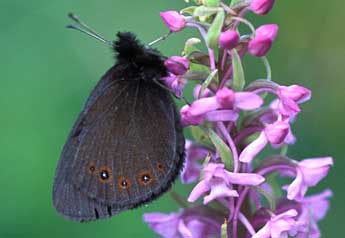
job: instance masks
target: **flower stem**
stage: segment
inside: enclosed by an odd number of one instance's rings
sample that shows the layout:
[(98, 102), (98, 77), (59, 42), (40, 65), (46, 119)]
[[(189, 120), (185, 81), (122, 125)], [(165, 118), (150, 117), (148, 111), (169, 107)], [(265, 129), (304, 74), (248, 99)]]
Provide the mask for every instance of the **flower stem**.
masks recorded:
[(237, 15), (239, 14), (227, 5), (225, 3), (221, 2), (220, 4), (222, 8), (223, 6), (223, 8), (228, 14), (236, 16)]
[(238, 152), (235, 144), (233, 140), (230, 135), (230, 134), (227, 130), (224, 124), (225, 123), (219, 122), (218, 121), (217, 125), (223, 135), (227, 141), (229, 145), (232, 152), (234, 163), (234, 173), (237, 173), (239, 171), (239, 167)]
[(206, 47), (207, 47), (210, 61), (210, 65), (211, 71), (214, 71), (216, 69), (215, 56), (214, 51), (210, 48), (207, 46), (206, 37), (206, 31), (203, 27), (198, 24), (194, 22), (189, 22), (185, 25), (187, 26), (197, 28), (199, 31), (204, 40)]
[(253, 38), (255, 34), (255, 29), (253, 25), (247, 20), (243, 18), (239, 17), (232, 16), (234, 17), (231, 18), (237, 21), (237, 22), (241, 22), (248, 26), (250, 29), (252, 33)]
[(238, 221), (240, 210), (241, 207), (243, 203), (245, 198), (247, 195), (249, 191), (250, 187), (245, 187), (241, 194), (240, 195), (237, 202), (235, 209), (233, 220), (233, 225), (232, 230), (233, 234), (232, 238), (237, 238), (237, 231)]
[(266, 56), (262, 56), (264, 57), (261, 57), (261, 59), (263, 62), (266, 69), (267, 74), (266, 78), (267, 76), (267, 80), (271, 80), (272, 78), (272, 73), (271, 69), (270, 64)]
[(244, 214), (240, 212), (239, 217), (239, 218), (242, 223), (246, 228), (251, 235), (254, 235), (255, 233), (255, 231), (253, 227), (250, 223), (248, 219), (246, 218)]

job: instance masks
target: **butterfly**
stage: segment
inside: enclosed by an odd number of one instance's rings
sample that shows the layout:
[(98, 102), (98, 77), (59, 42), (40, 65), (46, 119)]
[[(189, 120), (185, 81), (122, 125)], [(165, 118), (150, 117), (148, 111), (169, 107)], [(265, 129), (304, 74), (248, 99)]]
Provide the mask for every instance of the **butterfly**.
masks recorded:
[(117, 40), (111, 43), (112, 47), (116, 54), (116, 63), (103, 76), (91, 93), (82, 111), (76, 121), (63, 148), (56, 171), (53, 188), (53, 205), (60, 214), (69, 219), (84, 222), (110, 217), (124, 210), (135, 208), (156, 199), (169, 189), (181, 170), (184, 160), (184, 151), (185, 139), (176, 106), (169, 91), (163, 87), (160, 79), (168, 74), (164, 62), (165, 58), (159, 51), (139, 42), (134, 34), (129, 32), (119, 32), (117, 36)]

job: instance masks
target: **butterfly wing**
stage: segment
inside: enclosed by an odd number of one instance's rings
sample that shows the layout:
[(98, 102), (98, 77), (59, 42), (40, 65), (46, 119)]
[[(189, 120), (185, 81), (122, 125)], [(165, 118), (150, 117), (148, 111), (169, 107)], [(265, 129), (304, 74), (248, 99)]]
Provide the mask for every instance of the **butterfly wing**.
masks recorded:
[(184, 139), (175, 105), (167, 91), (152, 83), (147, 83), (140, 80), (121, 80), (116, 77), (116, 69), (114, 68), (103, 77), (92, 93), (73, 129), (63, 150), (57, 170), (53, 195), (54, 204), (58, 211), (67, 217), (75, 220), (84, 221), (108, 217), (122, 210), (136, 207), (152, 200), (160, 195), (169, 188), (172, 181), (174, 181), (183, 163)]

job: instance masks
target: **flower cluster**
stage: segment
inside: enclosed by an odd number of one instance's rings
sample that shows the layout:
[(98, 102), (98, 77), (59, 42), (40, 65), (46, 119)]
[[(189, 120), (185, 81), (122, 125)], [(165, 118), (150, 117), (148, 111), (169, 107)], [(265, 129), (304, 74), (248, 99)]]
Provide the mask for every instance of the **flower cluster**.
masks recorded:
[[(178, 197), (179, 203), (183, 205), (178, 212), (169, 214), (155, 213), (144, 214), (144, 219), (155, 232), (166, 238), (186, 237), (279, 238), (291, 237), (306, 238), (319, 238), (320, 234), (317, 223), (324, 218), (329, 207), (329, 199), (333, 193), (328, 189), (319, 194), (307, 196), (308, 189), (317, 185), (327, 174), (334, 161), (331, 157), (312, 158), (295, 160), (287, 156), (287, 147), (297, 142), (291, 127), (301, 109), (299, 105), (311, 99), (311, 91), (300, 85), (282, 85), (272, 81), (270, 66), (266, 56), (277, 36), (278, 28), (276, 24), (263, 25), (256, 28), (244, 17), (247, 12), (265, 16), (272, 8), (275, 0), (233, 0), (229, 5), (219, 0), (194, 0), (197, 6), (191, 6), (180, 11), (166, 11), (159, 14), (171, 32), (178, 32), (188, 27), (195, 28), (200, 32), (201, 39), (193, 38), (187, 40), (181, 56), (172, 56), (165, 61), (165, 65), (170, 72), (168, 76), (161, 79), (177, 96), (182, 97), (185, 84), (190, 84), (194, 86), (193, 101), (182, 107), (180, 112), (182, 125), (191, 131), (194, 139), (186, 141), (186, 161), (181, 177), (183, 184), (195, 183), (194, 187), (187, 198)], [(241, 58), (248, 53), (262, 60), (266, 76), (246, 82)], [(241, 23), (248, 27), (248, 32), (241, 32), (238, 27)], [(205, 42), (207, 52), (200, 50), (197, 45)], [(271, 155), (263, 157), (261, 152), (268, 147)], [(288, 183), (279, 183), (278, 177), (287, 177)]]

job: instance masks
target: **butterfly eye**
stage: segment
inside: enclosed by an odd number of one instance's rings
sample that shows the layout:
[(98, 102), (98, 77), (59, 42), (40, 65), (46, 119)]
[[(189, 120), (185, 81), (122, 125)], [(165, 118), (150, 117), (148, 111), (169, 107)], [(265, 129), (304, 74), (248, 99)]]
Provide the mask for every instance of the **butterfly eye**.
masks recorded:
[(111, 170), (110, 168), (106, 166), (102, 166), (101, 168), (100, 166), (99, 173), (99, 181), (102, 182), (110, 182), (111, 180)]
[(124, 177), (120, 177), (117, 182), (118, 187), (121, 189), (128, 189), (130, 188), (132, 184), (130, 180), (129, 179)]
[(141, 185), (146, 186), (152, 183), (154, 179), (154, 177), (151, 171), (147, 170), (140, 172), (137, 177), (138, 182), (139, 182)]

